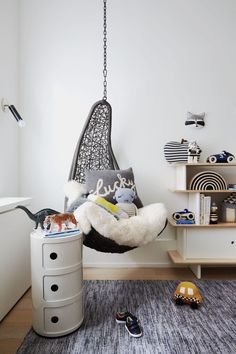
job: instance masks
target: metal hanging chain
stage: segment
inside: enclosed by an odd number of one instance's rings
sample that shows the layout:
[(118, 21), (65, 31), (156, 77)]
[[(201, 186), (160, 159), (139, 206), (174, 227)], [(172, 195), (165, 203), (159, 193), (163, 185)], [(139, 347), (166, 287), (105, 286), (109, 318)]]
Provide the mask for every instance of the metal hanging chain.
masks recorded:
[(103, 0), (103, 15), (104, 13), (103, 20), (103, 88), (104, 86), (103, 93), (103, 100), (107, 100), (107, 8), (106, 6), (107, 0)]

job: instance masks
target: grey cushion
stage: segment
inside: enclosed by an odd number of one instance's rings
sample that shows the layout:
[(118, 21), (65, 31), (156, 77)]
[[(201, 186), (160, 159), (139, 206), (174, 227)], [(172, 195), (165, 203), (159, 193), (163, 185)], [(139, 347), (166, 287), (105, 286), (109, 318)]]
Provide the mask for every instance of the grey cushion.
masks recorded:
[(130, 188), (134, 186), (136, 193), (136, 197), (134, 201), (135, 205), (139, 208), (142, 207), (142, 203), (138, 196), (133, 173), (132, 168), (124, 170), (105, 170), (87, 171), (85, 172), (86, 178), (86, 188), (88, 193), (94, 193), (98, 194), (103, 197), (107, 200), (114, 204), (117, 202), (113, 198), (115, 192), (117, 188), (122, 187), (126, 187)]

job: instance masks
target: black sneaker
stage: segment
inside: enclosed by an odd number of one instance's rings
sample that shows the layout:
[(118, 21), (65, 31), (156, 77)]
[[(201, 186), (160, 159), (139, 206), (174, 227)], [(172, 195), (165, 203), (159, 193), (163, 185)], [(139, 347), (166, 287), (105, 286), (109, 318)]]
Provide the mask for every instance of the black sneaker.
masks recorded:
[(116, 312), (115, 318), (116, 316), (116, 322), (120, 324), (125, 324), (126, 322), (127, 317), (135, 318), (134, 317), (136, 316), (134, 316), (124, 308), (120, 309)]
[(125, 327), (131, 336), (132, 336), (137, 338), (142, 336), (142, 331), (138, 321), (136, 317), (133, 316), (133, 317), (128, 316), (126, 320), (126, 324)]

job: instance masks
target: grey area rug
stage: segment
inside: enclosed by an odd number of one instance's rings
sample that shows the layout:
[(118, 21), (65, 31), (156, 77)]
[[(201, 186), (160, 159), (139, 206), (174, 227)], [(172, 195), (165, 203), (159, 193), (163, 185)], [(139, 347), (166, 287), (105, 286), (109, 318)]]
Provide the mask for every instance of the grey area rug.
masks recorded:
[[(199, 288), (204, 300), (202, 307), (197, 310), (192, 310), (188, 305), (178, 306), (172, 300), (173, 293), (179, 281), (85, 281), (85, 318), (82, 326), (75, 332), (66, 336), (57, 338), (45, 338), (38, 335), (32, 330), (26, 336), (16, 354), (132, 354), (213, 354), (236, 354), (236, 281), (219, 281), (199, 280), (193, 281)], [(138, 317), (143, 328), (143, 336), (139, 338), (130, 337), (124, 326), (116, 323), (114, 315), (119, 305), (125, 305), (127, 309)]]

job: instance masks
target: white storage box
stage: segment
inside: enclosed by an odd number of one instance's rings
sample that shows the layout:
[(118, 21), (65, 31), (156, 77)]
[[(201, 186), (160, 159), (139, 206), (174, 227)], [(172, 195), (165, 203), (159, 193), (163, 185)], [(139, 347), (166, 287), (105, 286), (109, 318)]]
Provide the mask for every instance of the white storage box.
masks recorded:
[(32, 290), (33, 318), (33, 327), (36, 332), (41, 335), (51, 337), (61, 336), (69, 333), (78, 328), (83, 323), (83, 283), (82, 260), (82, 253), (83, 235), (79, 232), (75, 234), (55, 237), (45, 237), (43, 232), (37, 230), (31, 233), (31, 268)]

